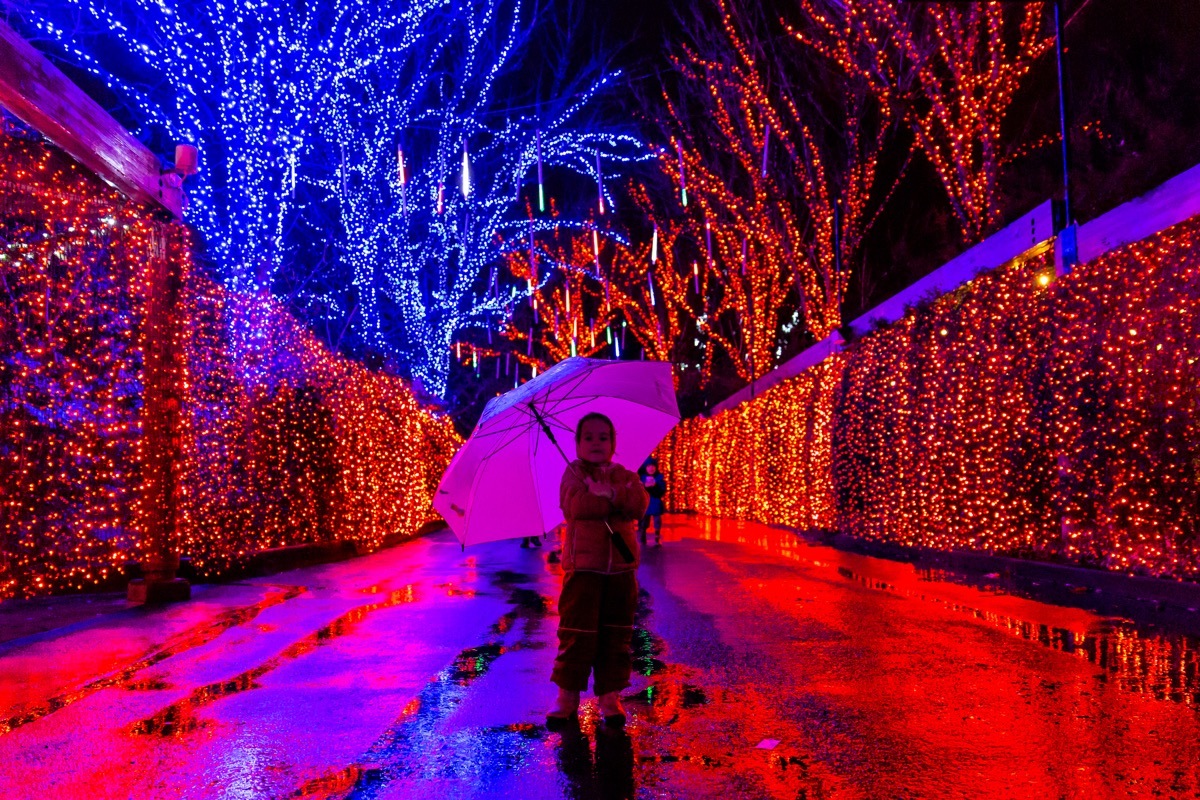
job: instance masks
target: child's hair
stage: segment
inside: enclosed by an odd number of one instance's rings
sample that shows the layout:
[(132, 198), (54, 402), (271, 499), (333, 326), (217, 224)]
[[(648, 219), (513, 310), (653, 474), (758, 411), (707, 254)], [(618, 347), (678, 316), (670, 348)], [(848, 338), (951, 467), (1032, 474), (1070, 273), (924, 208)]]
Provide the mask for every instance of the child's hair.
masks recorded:
[(608, 425), (610, 432), (610, 436), (615, 449), (615, 440), (616, 436), (615, 427), (610, 418), (603, 414), (596, 412), (592, 412), (585, 415), (579, 420), (575, 433), (575, 440), (577, 444), (581, 441), (582, 433), (584, 424), (590, 421), (601, 421)]

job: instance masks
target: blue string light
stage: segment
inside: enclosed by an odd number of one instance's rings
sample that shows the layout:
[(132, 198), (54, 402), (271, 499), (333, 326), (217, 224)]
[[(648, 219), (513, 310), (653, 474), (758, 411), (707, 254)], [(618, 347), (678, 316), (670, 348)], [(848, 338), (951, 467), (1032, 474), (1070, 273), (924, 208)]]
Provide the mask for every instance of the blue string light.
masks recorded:
[[(140, 124), (136, 135), (197, 143), (203, 153), (202, 174), (189, 188), (188, 220), (201, 230), (217, 268), (231, 289), (273, 289), (280, 267), (310, 246), (297, 229), (329, 235), (320, 215), (336, 207), (337, 251), (345, 279), (311, 299), (301, 287), (296, 303), (332, 320), (350, 320), (362, 343), (399, 356), (430, 394), (446, 393), (453, 343), (468, 329), (493, 328), (511, 319), (514, 307), (539, 289), (535, 234), (555, 227), (584, 229), (584, 221), (565, 214), (527, 222), (519, 188), (536, 176), (539, 213), (546, 212), (546, 168), (597, 179), (603, 199), (602, 162), (618, 165), (651, 157), (636, 136), (591, 129), (585, 115), (598, 94), (612, 86), (620, 73), (582, 70), (569, 97), (538, 97), (513, 117), (511, 93), (542, 17), (529, 18), (523, 0), (335, 0), (303, 4), (218, 0), (200, 5), (171, 0), (126, 0), (101, 6), (94, 0), (40, 0), (20, 20), (67, 59), (102, 79)], [(527, 249), (535, 271), (529, 286), (506, 272), (487, 279), (508, 254)], [(461, 192), (446, 192), (447, 165), (462, 152)]]

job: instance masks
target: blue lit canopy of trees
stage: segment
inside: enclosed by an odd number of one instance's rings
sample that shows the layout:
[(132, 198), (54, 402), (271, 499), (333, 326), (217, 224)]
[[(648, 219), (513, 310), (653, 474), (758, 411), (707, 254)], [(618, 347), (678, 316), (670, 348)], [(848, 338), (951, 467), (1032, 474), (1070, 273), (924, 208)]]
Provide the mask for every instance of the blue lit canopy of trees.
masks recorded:
[(547, 197), (546, 180), (591, 182), (615, 180), (624, 165), (649, 156), (638, 137), (597, 123), (597, 108), (612, 92), (618, 75), (585, 55), (568, 52), (563, 20), (518, 0), (321, 0), (311, 3), (234, 0), (194, 3), (173, 0), (39, 0), (17, 14), (24, 34), (77, 71), (85, 71), (138, 136), (163, 153), (178, 141), (200, 147), (202, 173), (188, 182), (188, 219), (202, 234), (212, 269), (233, 290), (273, 292), (299, 312), (336, 347), (348, 342), (391, 359), (433, 396), (447, 393), (453, 344), (464, 332), (501, 326), (532, 289), (504, 268), (512, 251), (528, 251), (543, 230), (590, 225), (589, 210)]

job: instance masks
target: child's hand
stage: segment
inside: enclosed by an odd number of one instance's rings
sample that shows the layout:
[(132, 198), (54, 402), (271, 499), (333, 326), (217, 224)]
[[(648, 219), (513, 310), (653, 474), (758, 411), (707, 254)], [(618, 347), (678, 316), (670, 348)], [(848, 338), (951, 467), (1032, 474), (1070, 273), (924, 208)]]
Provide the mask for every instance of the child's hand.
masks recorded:
[(645, 476), (643, 479), (643, 486), (650, 487), (654, 486), (655, 482), (654, 478), (650, 476)]
[(615, 496), (615, 488), (607, 482), (595, 480), (585, 475), (584, 480), (589, 492), (600, 497), (611, 499)]

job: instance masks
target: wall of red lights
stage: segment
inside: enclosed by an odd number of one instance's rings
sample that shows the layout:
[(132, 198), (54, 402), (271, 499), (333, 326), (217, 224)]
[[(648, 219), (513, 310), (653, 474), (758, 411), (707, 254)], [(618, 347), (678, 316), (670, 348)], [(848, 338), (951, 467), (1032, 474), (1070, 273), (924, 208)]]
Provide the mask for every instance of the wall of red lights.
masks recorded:
[(188, 230), (126, 200), (62, 154), (37, 139), (10, 130), (0, 143), (0, 598), (82, 590), (117, 583), (128, 562), (138, 558), (144, 539), (141, 486), (145, 265), (154, 259), (175, 259), (183, 278), (181, 364), (182, 434), (179, 438), (177, 548), (203, 576), (216, 577), (237, 568), (258, 550), (303, 542), (350, 540), (366, 551), (381, 546), (385, 537), (410, 535), (431, 516), (429, 499), (459, 440), (448, 419), (436, 418), (418, 405), (405, 383), (333, 354), (269, 297), (230, 294), (193, 268), (194, 243)]
[(892, 326), (873, 332), (815, 369), (715, 418), (684, 422), (660, 449), (670, 480), (672, 508), (812, 529), (835, 530), (866, 539), (944, 550), (961, 549), (1188, 580), (1200, 577), (1200, 222), (1193, 220), (1079, 266), (1057, 279), (1049, 255), (1008, 265), (920, 308)]

